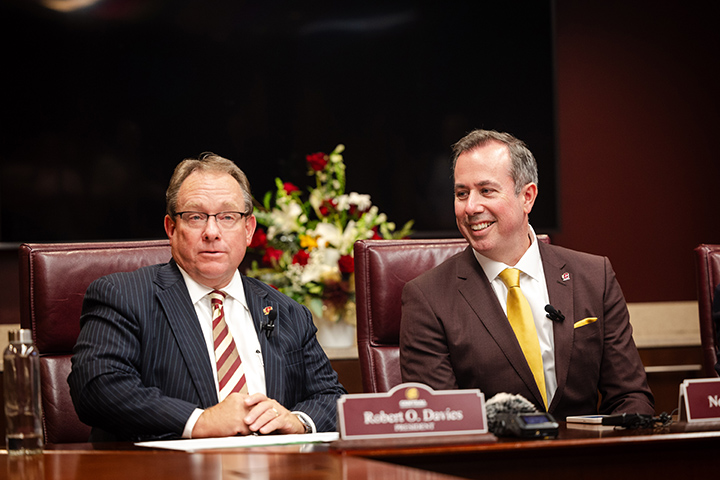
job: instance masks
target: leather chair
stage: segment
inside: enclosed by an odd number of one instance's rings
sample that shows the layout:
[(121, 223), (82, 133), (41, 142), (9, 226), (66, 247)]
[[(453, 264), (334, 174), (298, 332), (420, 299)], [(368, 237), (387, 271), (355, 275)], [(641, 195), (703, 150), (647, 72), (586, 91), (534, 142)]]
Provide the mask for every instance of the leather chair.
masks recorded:
[[(357, 317), (357, 341), (363, 389), (366, 393), (386, 392), (401, 381), (399, 354), (399, 331), (401, 316), (401, 295), (404, 284), (469, 246), (465, 238), (451, 239), (359, 240), (354, 247)], [(548, 235), (537, 235), (540, 241), (551, 243)]]
[(134, 270), (143, 266), (167, 262), (171, 257), (168, 239), (148, 241), (49, 244), (22, 244), (19, 249), (20, 301), (21, 326), (32, 330), (33, 339), (40, 354), (42, 390), (43, 425), (46, 443), (61, 443), (88, 442), (91, 427), (80, 422), (76, 414), (71, 400), (67, 378), (71, 369), (71, 354), (80, 330), (79, 322), (83, 298), (87, 288), (93, 280), (110, 273)]
[(714, 369), (718, 360), (717, 353), (717, 333), (712, 316), (712, 306), (715, 288), (720, 282), (720, 245), (706, 244), (701, 244), (695, 250), (698, 297), (698, 304), (701, 340), (703, 359), (703, 376), (708, 377), (719, 377), (718, 372)]

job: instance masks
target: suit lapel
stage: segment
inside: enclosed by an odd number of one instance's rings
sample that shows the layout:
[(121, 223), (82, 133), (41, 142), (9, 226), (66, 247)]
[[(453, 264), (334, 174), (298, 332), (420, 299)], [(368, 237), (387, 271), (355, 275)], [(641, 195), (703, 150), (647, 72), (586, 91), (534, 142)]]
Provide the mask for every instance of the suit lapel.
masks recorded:
[(187, 289), (177, 265), (172, 261), (161, 268), (157, 274), (156, 283), (159, 287), (157, 297), (166, 315), (169, 324), (193, 383), (201, 400), (203, 408), (207, 408), (217, 403), (218, 399), (211, 366), (203, 334), (194, 307), (191, 302)]
[(474, 256), (472, 250), (469, 246), (463, 253), (462, 261), (458, 265), (458, 288), (460, 293), (502, 351), (519, 376), (536, 398), (536, 403), (542, 406), (543, 400), (532, 373), (510, 324), (484, 272)]
[(567, 317), (561, 322), (553, 322), (556, 378), (558, 384), (549, 411), (560, 402), (566, 384), (572, 351), (574, 334), (573, 325), (573, 285), (572, 276), (567, 269), (566, 262), (558, 257), (552, 248), (540, 242), (539, 246), (544, 269), (550, 304)]
[[(282, 404), (284, 400), (283, 376), (277, 373), (282, 371), (284, 362), (281, 355), (280, 338), (283, 333), (283, 320), (280, 314), (278, 303), (269, 299), (266, 291), (257, 287), (243, 274), (242, 278), (246, 299), (261, 348), (266, 379), (266, 388), (267, 396), (276, 400)], [(269, 337), (262, 327), (268, 319), (265, 309), (269, 307), (276, 312), (275, 326)]]

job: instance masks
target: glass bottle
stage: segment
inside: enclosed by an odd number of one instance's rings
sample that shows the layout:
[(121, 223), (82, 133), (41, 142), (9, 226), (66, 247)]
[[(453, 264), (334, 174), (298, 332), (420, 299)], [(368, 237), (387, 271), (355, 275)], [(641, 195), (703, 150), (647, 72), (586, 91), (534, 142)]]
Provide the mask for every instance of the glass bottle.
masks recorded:
[(4, 384), (6, 427), (6, 445), (9, 455), (29, 455), (42, 453), (43, 443), (42, 415), (41, 406), (41, 388), (39, 355), (32, 341), (31, 330), (27, 329), (9, 331), (9, 344), (3, 353), (4, 369)]

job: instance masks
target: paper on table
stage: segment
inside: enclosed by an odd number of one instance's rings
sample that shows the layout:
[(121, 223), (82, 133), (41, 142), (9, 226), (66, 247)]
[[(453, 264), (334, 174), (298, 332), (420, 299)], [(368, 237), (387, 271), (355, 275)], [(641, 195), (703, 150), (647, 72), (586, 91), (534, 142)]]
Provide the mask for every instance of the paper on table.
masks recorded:
[(303, 434), (244, 436), (225, 437), (219, 438), (186, 439), (159, 441), (152, 441), (135, 443), (135, 445), (143, 447), (171, 449), (191, 452), (200, 450), (213, 449), (280, 445), (314, 443), (331, 442), (339, 439), (339, 432), (323, 432), (325, 433)]

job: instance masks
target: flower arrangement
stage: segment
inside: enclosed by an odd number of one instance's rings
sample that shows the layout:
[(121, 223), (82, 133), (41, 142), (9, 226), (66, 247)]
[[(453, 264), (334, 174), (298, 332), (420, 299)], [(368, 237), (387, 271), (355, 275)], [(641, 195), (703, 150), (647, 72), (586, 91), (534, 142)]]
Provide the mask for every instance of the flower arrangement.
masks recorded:
[(260, 279), (309, 308), (314, 315), (334, 322), (343, 321), (355, 325), (355, 299), (353, 247), (356, 240), (375, 238), (403, 238), (410, 234), (413, 222), (409, 221), (397, 233), (393, 223), (371, 203), (370, 196), (353, 192), (345, 193), (346, 180), (343, 156), (344, 146), (339, 144), (331, 154), (315, 153), (306, 156), (308, 175), (315, 178), (315, 186), (308, 188), (308, 195), (304, 197), (298, 187), (276, 178), (276, 191), (266, 192), (262, 202), (262, 208), (256, 208), (255, 213), (259, 225), (249, 247), (250, 251), (262, 256), (261, 266), (255, 260), (246, 275)]

